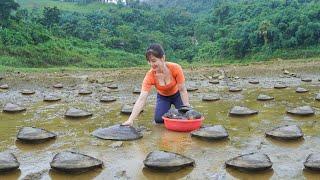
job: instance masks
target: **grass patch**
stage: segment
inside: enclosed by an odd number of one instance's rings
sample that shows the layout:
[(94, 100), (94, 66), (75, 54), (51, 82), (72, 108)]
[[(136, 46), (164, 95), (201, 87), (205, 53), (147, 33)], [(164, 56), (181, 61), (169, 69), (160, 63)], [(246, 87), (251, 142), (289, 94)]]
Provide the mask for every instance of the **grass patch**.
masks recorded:
[(106, 4), (102, 4), (99, 2), (95, 2), (87, 4), (75, 3), (70, 2), (66, 2), (47, 0), (17, 0), (16, 2), (22, 7), (20, 8), (32, 9), (36, 8), (37, 9), (42, 9), (45, 7), (56, 7), (63, 11), (68, 11), (86, 13), (91, 13), (97, 11), (106, 11), (117, 5), (115, 5), (110, 3)]
[[(128, 67), (106, 68), (94, 68), (78, 67), (74, 66), (62, 67), (38, 68), (20, 67), (16, 67), (6, 66), (0, 65), (0, 72), (53, 72), (61, 73), (68, 72), (80, 72), (78, 71), (87, 72), (107, 71), (112, 70), (112, 71), (123, 70), (129, 70), (140, 69), (147, 70), (151, 67), (146, 63), (144, 65), (133, 67)], [(219, 67), (231, 65), (236, 66), (244, 66), (256, 64), (275, 64), (280, 62), (289, 63), (287, 64), (304, 63), (318, 61), (320, 61), (320, 57), (316, 57), (318, 58), (296, 59), (288, 59), (284, 60), (282, 59), (273, 59), (266, 61), (261, 61), (259, 62), (255, 61), (253, 62), (249, 61), (246, 63), (237, 61), (233, 61), (221, 63), (213, 63), (209, 61), (205, 63), (203, 62), (199, 63), (201, 62), (185, 63), (184, 61), (178, 62), (182, 67), (187, 69), (194, 68), (198, 68)]]

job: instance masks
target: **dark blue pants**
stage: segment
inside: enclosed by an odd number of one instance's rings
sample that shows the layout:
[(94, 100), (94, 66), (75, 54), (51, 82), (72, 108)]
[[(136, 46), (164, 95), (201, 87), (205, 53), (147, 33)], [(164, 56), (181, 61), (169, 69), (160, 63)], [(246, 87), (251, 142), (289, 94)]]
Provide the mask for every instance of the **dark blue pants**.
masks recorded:
[(154, 118), (156, 123), (162, 123), (164, 122), (162, 118), (163, 115), (170, 109), (172, 104), (174, 105), (176, 109), (179, 109), (183, 104), (181, 98), (179, 90), (177, 93), (171, 96), (166, 96), (160, 95), (158, 92), (157, 96), (155, 112), (155, 116)]

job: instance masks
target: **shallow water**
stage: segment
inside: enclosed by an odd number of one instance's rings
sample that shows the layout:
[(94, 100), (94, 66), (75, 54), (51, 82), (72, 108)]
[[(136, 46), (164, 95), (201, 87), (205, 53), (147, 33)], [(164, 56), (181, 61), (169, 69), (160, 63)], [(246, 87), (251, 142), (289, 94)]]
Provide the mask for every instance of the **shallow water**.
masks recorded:
[[(314, 179), (319, 179), (319, 173), (304, 170), (303, 162), (310, 153), (319, 151), (320, 147), (319, 124), (320, 101), (314, 101), (315, 94), (319, 92), (320, 82), (315, 80), (320, 76), (310, 75), (314, 80), (310, 83), (305, 83), (296, 78), (259, 78), (261, 84), (255, 85), (248, 84), (246, 78), (233, 82), (227, 80), (218, 85), (209, 84), (207, 79), (189, 81), (187, 85), (196, 85), (200, 87), (198, 91), (189, 93), (192, 105), (205, 116), (204, 124), (221, 124), (226, 128), (229, 134), (229, 139), (225, 141), (210, 142), (192, 138), (189, 133), (174, 132), (165, 129), (164, 125), (154, 125), (152, 120), (155, 97), (154, 93), (150, 96), (145, 110), (135, 122), (135, 126), (143, 126), (150, 130), (144, 132), (144, 137), (140, 140), (124, 142), (122, 147), (116, 148), (108, 147), (113, 141), (97, 139), (90, 134), (96, 129), (127, 121), (128, 116), (120, 114), (121, 104), (134, 102), (138, 96), (131, 93), (134, 87), (132, 82), (139, 83), (143, 77), (134, 78), (116, 79), (114, 83), (118, 83), (119, 90), (104, 90), (105, 84), (90, 84), (84, 78), (71, 76), (62, 78), (42, 79), (38, 81), (21, 79), (15, 80), (8, 78), (1, 81), (9, 84), (11, 88), (6, 91), (0, 91), (1, 105), (10, 102), (16, 102), (27, 107), (27, 112), (15, 114), (0, 113), (0, 151), (14, 152), (21, 164), (20, 170), (0, 175), (0, 179), (20, 179), (30, 174), (40, 172), (42, 179), (175, 179)], [(50, 163), (54, 155), (64, 150), (75, 150), (96, 157), (104, 162), (105, 168), (79, 175), (69, 175), (50, 170)], [(165, 150), (179, 153), (194, 159), (196, 163), (195, 167), (172, 173), (159, 173), (144, 168), (143, 161), (149, 152), (155, 150)], [(268, 154), (273, 164), (273, 170), (259, 173), (246, 173), (224, 167), (225, 161), (237, 155), (250, 152), (260, 152)], [(46, 143), (33, 145), (25, 144), (16, 141), (17, 131), (24, 126), (33, 126), (43, 128), (58, 134), (58, 139)], [(273, 140), (265, 137), (264, 133), (272, 128), (286, 124), (298, 124), (305, 134), (303, 140), (286, 142)], [(298, 117), (286, 114), (286, 108), (310, 104), (316, 111), (316, 115), (305, 117)], [(228, 112), (234, 105), (243, 105), (259, 111), (259, 114), (246, 117), (229, 117)], [(64, 114), (68, 107), (76, 107), (84, 109), (93, 113), (92, 117), (78, 120), (65, 118)], [(63, 101), (50, 103), (43, 102), (41, 97), (49, 91), (61, 95)], [(201, 102), (201, 96), (212, 93), (217, 93), (221, 95), (221, 100), (213, 102)], [(100, 103), (99, 98), (104, 94), (109, 94), (118, 98), (117, 102), (107, 103)], [(77, 96), (77, 90), (81, 87), (89, 87), (93, 88), (93, 94), (85, 96)], [(228, 92), (226, 85), (232, 83), (242, 86), (244, 91), (236, 93)], [(262, 102), (255, 99), (261, 93), (275, 96), (275, 100)], [(20, 95), (19, 90), (23, 88), (31, 88), (36, 90), (36, 94), (28, 96)], [(290, 87), (286, 89), (273, 89), (272, 85), (278, 81), (285, 81)], [(51, 88), (51, 84), (58, 81), (65, 83), (65, 88), (59, 90)], [(296, 87), (300, 85), (310, 91), (302, 94), (295, 92)]]

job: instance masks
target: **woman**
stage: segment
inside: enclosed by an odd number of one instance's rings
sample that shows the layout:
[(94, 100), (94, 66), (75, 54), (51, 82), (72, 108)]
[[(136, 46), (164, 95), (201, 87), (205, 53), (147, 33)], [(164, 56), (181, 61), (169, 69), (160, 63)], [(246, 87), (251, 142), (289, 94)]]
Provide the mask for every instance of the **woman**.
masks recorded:
[(189, 101), (187, 90), (185, 86), (185, 78), (181, 66), (175, 63), (167, 62), (165, 60), (165, 54), (163, 49), (161, 45), (157, 44), (153, 44), (149, 46), (146, 52), (146, 58), (151, 67), (151, 69), (147, 72), (143, 81), (140, 95), (134, 106), (131, 114), (128, 120), (121, 125), (132, 125), (134, 120), (139, 114), (143, 108), (153, 85), (157, 90), (157, 98), (154, 119), (156, 123), (163, 123), (162, 117), (170, 108), (172, 103), (178, 109), (182, 106), (190, 106)]

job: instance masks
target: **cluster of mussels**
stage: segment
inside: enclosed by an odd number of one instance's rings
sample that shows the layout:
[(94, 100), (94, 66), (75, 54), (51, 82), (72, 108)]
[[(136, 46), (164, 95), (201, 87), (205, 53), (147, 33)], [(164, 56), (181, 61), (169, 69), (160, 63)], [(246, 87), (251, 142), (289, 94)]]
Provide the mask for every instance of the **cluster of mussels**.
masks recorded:
[(183, 106), (179, 109), (174, 109), (176, 108), (170, 109), (166, 114), (165, 112), (164, 117), (172, 119), (190, 120), (196, 119), (200, 119), (202, 116), (202, 114), (195, 110), (191, 107), (187, 106)]

